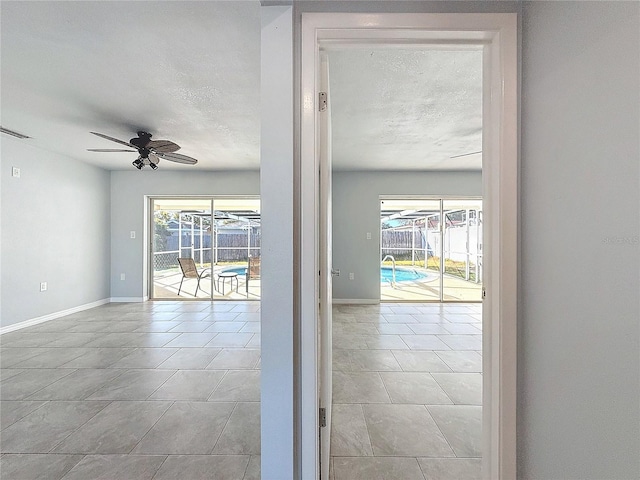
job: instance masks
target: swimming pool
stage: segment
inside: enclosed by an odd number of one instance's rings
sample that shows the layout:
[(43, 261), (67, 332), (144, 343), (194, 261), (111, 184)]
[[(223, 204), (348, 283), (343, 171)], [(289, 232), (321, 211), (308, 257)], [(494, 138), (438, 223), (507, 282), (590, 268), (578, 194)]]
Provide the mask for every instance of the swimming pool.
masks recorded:
[(234, 272), (238, 274), (239, 275), (245, 275), (246, 273), (247, 267), (236, 267), (232, 268), (226, 268), (222, 271), (225, 272)]
[[(418, 271), (419, 270), (408, 268), (396, 268), (395, 273), (395, 278), (396, 282), (414, 281), (426, 279), (432, 276), (430, 273)], [(381, 283), (391, 283), (393, 276), (391, 267), (381, 267)], [(227, 272), (234, 272), (240, 275), (246, 275), (246, 267), (235, 267), (233, 268), (227, 268), (222, 271)]]
[[(415, 269), (407, 268), (396, 268), (395, 273), (395, 278), (396, 282), (414, 281), (423, 280), (432, 277), (430, 273), (420, 271)], [(390, 267), (381, 267), (381, 283), (391, 283), (393, 279), (393, 269)]]

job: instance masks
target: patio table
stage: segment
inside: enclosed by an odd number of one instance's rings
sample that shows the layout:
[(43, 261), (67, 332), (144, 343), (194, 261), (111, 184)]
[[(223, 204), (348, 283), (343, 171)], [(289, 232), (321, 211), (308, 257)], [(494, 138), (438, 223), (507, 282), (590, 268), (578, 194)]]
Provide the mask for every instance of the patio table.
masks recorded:
[(236, 284), (236, 292), (238, 292), (238, 272), (219, 272), (217, 280), (217, 290), (220, 291), (220, 280), (222, 280), (222, 290), (221, 292), (224, 296), (225, 283), (226, 279), (229, 279), (230, 286), (231, 292), (233, 289), (233, 281), (235, 278)]

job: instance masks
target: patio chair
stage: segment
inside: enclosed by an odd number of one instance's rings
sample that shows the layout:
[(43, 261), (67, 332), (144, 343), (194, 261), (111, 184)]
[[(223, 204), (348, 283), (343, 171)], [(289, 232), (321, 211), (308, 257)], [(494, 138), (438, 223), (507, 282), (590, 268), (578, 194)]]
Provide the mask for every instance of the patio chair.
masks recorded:
[(182, 284), (185, 278), (193, 278), (197, 279), (197, 284), (194, 296), (197, 296), (197, 292), (199, 288), (200, 281), (204, 278), (211, 276), (211, 269), (208, 268), (199, 273), (194, 262), (193, 258), (178, 258), (179, 263), (183, 274), (178, 292), (178, 295), (180, 295)]
[(249, 285), (250, 279), (260, 279), (260, 256), (253, 257), (249, 255), (248, 261), (248, 265), (246, 275), (246, 284), (245, 282), (246, 290), (246, 294), (248, 298), (249, 292)]

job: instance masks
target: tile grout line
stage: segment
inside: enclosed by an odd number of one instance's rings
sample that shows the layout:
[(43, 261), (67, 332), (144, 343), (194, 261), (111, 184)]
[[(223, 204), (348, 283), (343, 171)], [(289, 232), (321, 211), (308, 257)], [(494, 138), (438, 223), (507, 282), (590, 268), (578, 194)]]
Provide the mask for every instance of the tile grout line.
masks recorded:
[(151, 427), (146, 430), (144, 434), (140, 436), (140, 438), (126, 454), (127, 455), (131, 455), (132, 453), (150, 432), (174, 405), (177, 401), (166, 401), (170, 404), (168, 406), (151, 426)]
[[(113, 402), (109, 401), (99, 410), (92, 416), (59, 441), (59, 442), (55, 443), (52, 448), (44, 453), (49, 454), (54, 453), (53, 451), (59, 446), (68, 438), (79, 430), (85, 425), (99, 414), (105, 409)], [(86, 455), (86, 454), (79, 453), (79, 454)]]
[[(151, 479), (152, 480), (156, 477), (158, 473), (162, 468), (167, 461), (169, 457), (169, 454), (167, 454), (162, 462), (158, 467), (152, 476)], [(63, 478), (62, 480), (64, 480)]]
[[(216, 439), (208, 455), (212, 455), (220, 439), (223, 435), (227, 427), (231, 417), (238, 407), (239, 401), (236, 401), (235, 404), (226, 420), (224, 425)], [(233, 403), (231, 402), (224, 402), (227, 403)]]

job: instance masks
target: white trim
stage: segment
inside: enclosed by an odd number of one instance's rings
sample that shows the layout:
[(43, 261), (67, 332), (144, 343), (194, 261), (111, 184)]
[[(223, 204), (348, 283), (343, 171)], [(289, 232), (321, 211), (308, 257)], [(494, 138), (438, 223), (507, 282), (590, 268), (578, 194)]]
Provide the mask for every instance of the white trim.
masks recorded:
[(334, 297), (332, 301), (333, 305), (376, 305), (380, 304), (380, 301), (376, 299), (343, 299)]
[(109, 302), (116, 303), (138, 303), (145, 302), (148, 297), (111, 297)]
[(516, 477), (516, 334), (517, 302), (518, 134), (519, 118), (517, 98), (517, 14), (408, 14), (302, 13), (300, 155), (299, 160), (301, 209), (297, 229), (300, 233), (300, 399), (301, 478), (318, 478), (317, 392), (318, 234), (318, 163), (316, 139), (315, 111), (318, 56), (321, 46), (333, 49), (375, 43), (379, 46), (398, 45), (482, 44), (485, 58), (483, 124), (483, 193), (485, 229), (485, 283), (487, 294), (483, 307), (483, 405), (483, 477), (493, 480), (509, 480)]
[(17, 330), (25, 328), (39, 324), (65, 316), (82, 311), (97, 307), (109, 303), (110, 299), (106, 298), (97, 301), (71, 308), (20, 322), (3, 327), (0, 328), (0, 335)]

